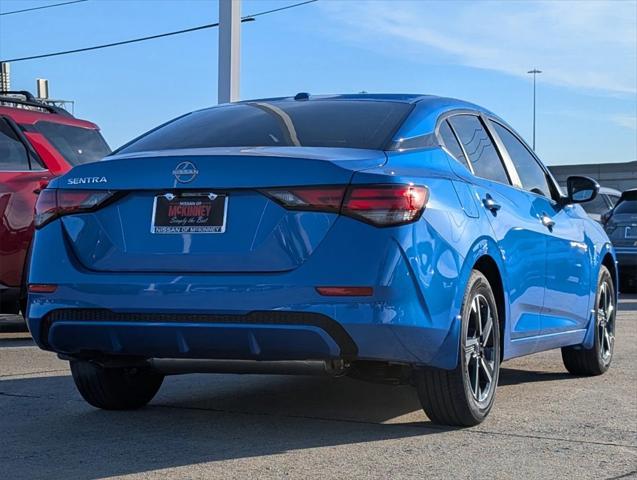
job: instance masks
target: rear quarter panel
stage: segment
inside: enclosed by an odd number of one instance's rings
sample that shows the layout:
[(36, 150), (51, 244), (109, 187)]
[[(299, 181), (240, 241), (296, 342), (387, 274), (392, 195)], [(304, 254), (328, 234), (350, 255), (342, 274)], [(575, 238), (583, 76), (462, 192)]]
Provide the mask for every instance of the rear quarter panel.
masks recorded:
[[(448, 334), (431, 363), (443, 368), (454, 368), (458, 357), (460, 314), (465, 287), (473, 266), (482, 255), (490, 255), (502, 268), (502, 261), (497, 246), (493, 240), (489, 223), (478, 207), (477, 201), (466, 187), (450, 169), (448, 155), (440, 148), (407, 152), (391, 152), (386, 165), (356, 173), (351, 183), (410, 183), (426, 186), (430, 192), (426, 209), (420, 221), (409, 226), (409, 235), (396, 235), (395, 239), (409, 269), (422, 310), (430, 322), (437, 328), (447, 328)], [(403, 335), (398, 328), (397, 333), (405, 347), (415, 352), (425, 349), (426, 338), (414, 336), (412, 331), (405, 330)]]

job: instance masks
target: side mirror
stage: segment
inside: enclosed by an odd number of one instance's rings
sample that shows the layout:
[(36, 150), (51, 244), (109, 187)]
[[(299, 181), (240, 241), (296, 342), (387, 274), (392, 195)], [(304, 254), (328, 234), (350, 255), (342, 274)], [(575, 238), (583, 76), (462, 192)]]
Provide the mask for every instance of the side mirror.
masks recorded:
[(571, 176), (567, 178), (567, 193), (568, 191), (566, 202), (567, 204), (584, 203), (595, 199), (601, 186), (592, 178), (580, 176)]

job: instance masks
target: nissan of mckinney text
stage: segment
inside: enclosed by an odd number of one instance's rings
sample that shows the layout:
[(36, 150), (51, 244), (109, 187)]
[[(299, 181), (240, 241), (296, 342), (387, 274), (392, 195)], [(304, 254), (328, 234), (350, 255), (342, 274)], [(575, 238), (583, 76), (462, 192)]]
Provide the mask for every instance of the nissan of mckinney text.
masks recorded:
[(614, 250), (604, 230), (578, 204), (593, 200), (601, 187), (588, 177), (569, 177), (565, 193), (533, 151), (504, 120), (484, 108), (455, 99), (409, 94), (310, 95), (302, 92), (293, 97), (244, 101), (195, 111), (148, 132), (98, 162), (80, 165), (53, 181), (39, 194), (28, 290), (28, 325), (37, 344), (69, 361), (75, 383), (84, 400), (96, 407), (115, 410), (140, 408), (152, 400), (166, 375), (192, 372), (321, 374), (414, 384), (426, 415), (437, 424), (469, 426), (482, 422), (493, 407), (501, 361), (559, 347), (566, 370), (576, 375), (602, 375), (610, 366), (614, 350), (618, 275)]

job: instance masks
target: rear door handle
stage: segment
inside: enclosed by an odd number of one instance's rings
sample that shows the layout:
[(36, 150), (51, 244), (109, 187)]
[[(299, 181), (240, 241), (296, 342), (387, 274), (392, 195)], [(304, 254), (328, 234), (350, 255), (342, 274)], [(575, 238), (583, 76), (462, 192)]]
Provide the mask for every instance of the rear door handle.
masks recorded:
[(543, 213), (540, 218), (543, 225), (546, 227), (550, 230), (552, 230), (555, 225), (555, 221), (545, 213)]
[(487, 194), (483, 201), (484, 206), (493, 213), (495, 213), (501, 209), (501, 205), (496, 202), (491, 196), (491, 195)]

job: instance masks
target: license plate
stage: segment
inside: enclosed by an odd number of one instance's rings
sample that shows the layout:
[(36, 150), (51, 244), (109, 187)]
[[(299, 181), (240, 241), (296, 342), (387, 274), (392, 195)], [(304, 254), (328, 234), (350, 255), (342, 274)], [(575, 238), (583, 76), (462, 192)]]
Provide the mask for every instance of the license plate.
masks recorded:
[(627, 226), (625, 230), (625, 238), (628, 239), (637, 239), (637, 226)]
[(186, 194), (178, 195), (168, 194), (156, 196), (154, 200), (153, 213), (151, 224), (151, 233), (156, 234), (212, 233), (224, 233), (226, 226), (227, 198), (226, 194), (202, 193)]

